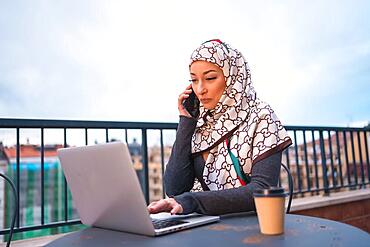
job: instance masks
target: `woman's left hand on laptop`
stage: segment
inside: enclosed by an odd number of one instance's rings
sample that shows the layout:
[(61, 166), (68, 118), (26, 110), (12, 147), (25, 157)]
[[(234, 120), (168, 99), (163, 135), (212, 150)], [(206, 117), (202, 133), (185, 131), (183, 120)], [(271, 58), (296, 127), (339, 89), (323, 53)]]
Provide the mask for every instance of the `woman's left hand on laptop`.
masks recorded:
[(175, 199), (171, 198), (167, 198), (165, 199), (161, 199), (161, 200), (150, 203), (147, 208), (149, 212), (150, 213), (154, 213), (152, 214), (163, 212), (169, 212), (172, 214), (180, 214), (183, 212), (183, 208), (182, 207)]

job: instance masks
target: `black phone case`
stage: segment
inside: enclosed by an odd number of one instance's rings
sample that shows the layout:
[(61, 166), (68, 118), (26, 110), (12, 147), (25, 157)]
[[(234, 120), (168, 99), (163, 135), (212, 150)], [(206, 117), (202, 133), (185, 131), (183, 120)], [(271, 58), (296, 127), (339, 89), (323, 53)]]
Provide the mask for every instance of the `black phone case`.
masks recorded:
[(188, 112), (189, 112), (192, 117), (198, 117), (199, 113), (199, 104), (200, 104), (199, 100), (195, 94), (193, 90), (192, 92), (187, 99), (184, 100), (183, 105)]

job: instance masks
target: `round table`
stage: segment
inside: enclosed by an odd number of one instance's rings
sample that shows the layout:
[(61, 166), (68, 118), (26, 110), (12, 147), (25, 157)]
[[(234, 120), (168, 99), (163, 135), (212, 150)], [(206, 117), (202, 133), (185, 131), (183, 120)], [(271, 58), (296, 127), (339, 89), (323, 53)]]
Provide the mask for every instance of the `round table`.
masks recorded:
[(151, 246), (161, 247), (172, 246), (207, 246), (212, 247), (223, 246), (295, 246), (354, 246), (358, 247), (363, 246), (369, 246), (370, 242), (370, 234), (358, 228), (339, 222), (313, 217), (291, 214), (287, 214), (285, 220), (285, 230), (284, 234), (275, 236), (268, 236), (260, 233), (257, 218), (255, 214), (236, 214), (223, 217), (219, 222), (157, 237), (151, 237), (127, 233), (96, 228), (89, 228), (68, 234), (50, 243), (46, 246), (58, 247), (73, 246), (138, 246), (142, 247)]

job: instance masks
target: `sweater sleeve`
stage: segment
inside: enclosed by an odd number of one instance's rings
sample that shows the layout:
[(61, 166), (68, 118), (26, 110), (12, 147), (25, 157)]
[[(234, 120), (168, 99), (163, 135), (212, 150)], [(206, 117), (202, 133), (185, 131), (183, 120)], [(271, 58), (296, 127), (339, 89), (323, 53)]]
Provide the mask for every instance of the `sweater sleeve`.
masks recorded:
[(194, 169), (193, 160), (191, 156), (191, 140), (197, 121), (193, 118), (186, 117), (181, 115), (176, 135), (176, 139), (165, 171), (164, 178), (165, 189), (168, 196), (173, 196), (178, 195), (191, 190), (194, 184), (195, 177), (195, 173)]
[(278, 152), (266, 158), (255, 163), (252, 168), (251, 177), (251, 182), (245, 186), (217, 191), (190, 192), (186, 192), (180, 195), (174, 197), (176, 201), (182, 205), (183, 209), (183, 214), (186, 214), (194, 212), (210, 215), (217, 215), (240, 212), (254, 211), (255, 207), (253, 195), (253, 190), (260, 188), (266, 188), (270, 186), (276, 186), (277, 184), (280, 172), (281, 160), (282, 153)]

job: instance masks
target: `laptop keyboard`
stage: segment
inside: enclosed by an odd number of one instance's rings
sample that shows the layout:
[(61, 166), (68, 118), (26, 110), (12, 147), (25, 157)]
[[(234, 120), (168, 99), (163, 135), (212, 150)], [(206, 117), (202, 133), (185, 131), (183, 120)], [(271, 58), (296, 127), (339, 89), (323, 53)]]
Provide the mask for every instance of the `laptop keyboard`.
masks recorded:
[(152, 219), (152, 222), (155, 229), (160, 229), (168, 227), (185, 223), (189, 223), (186, 221), (185, 221), (174, 219)]

